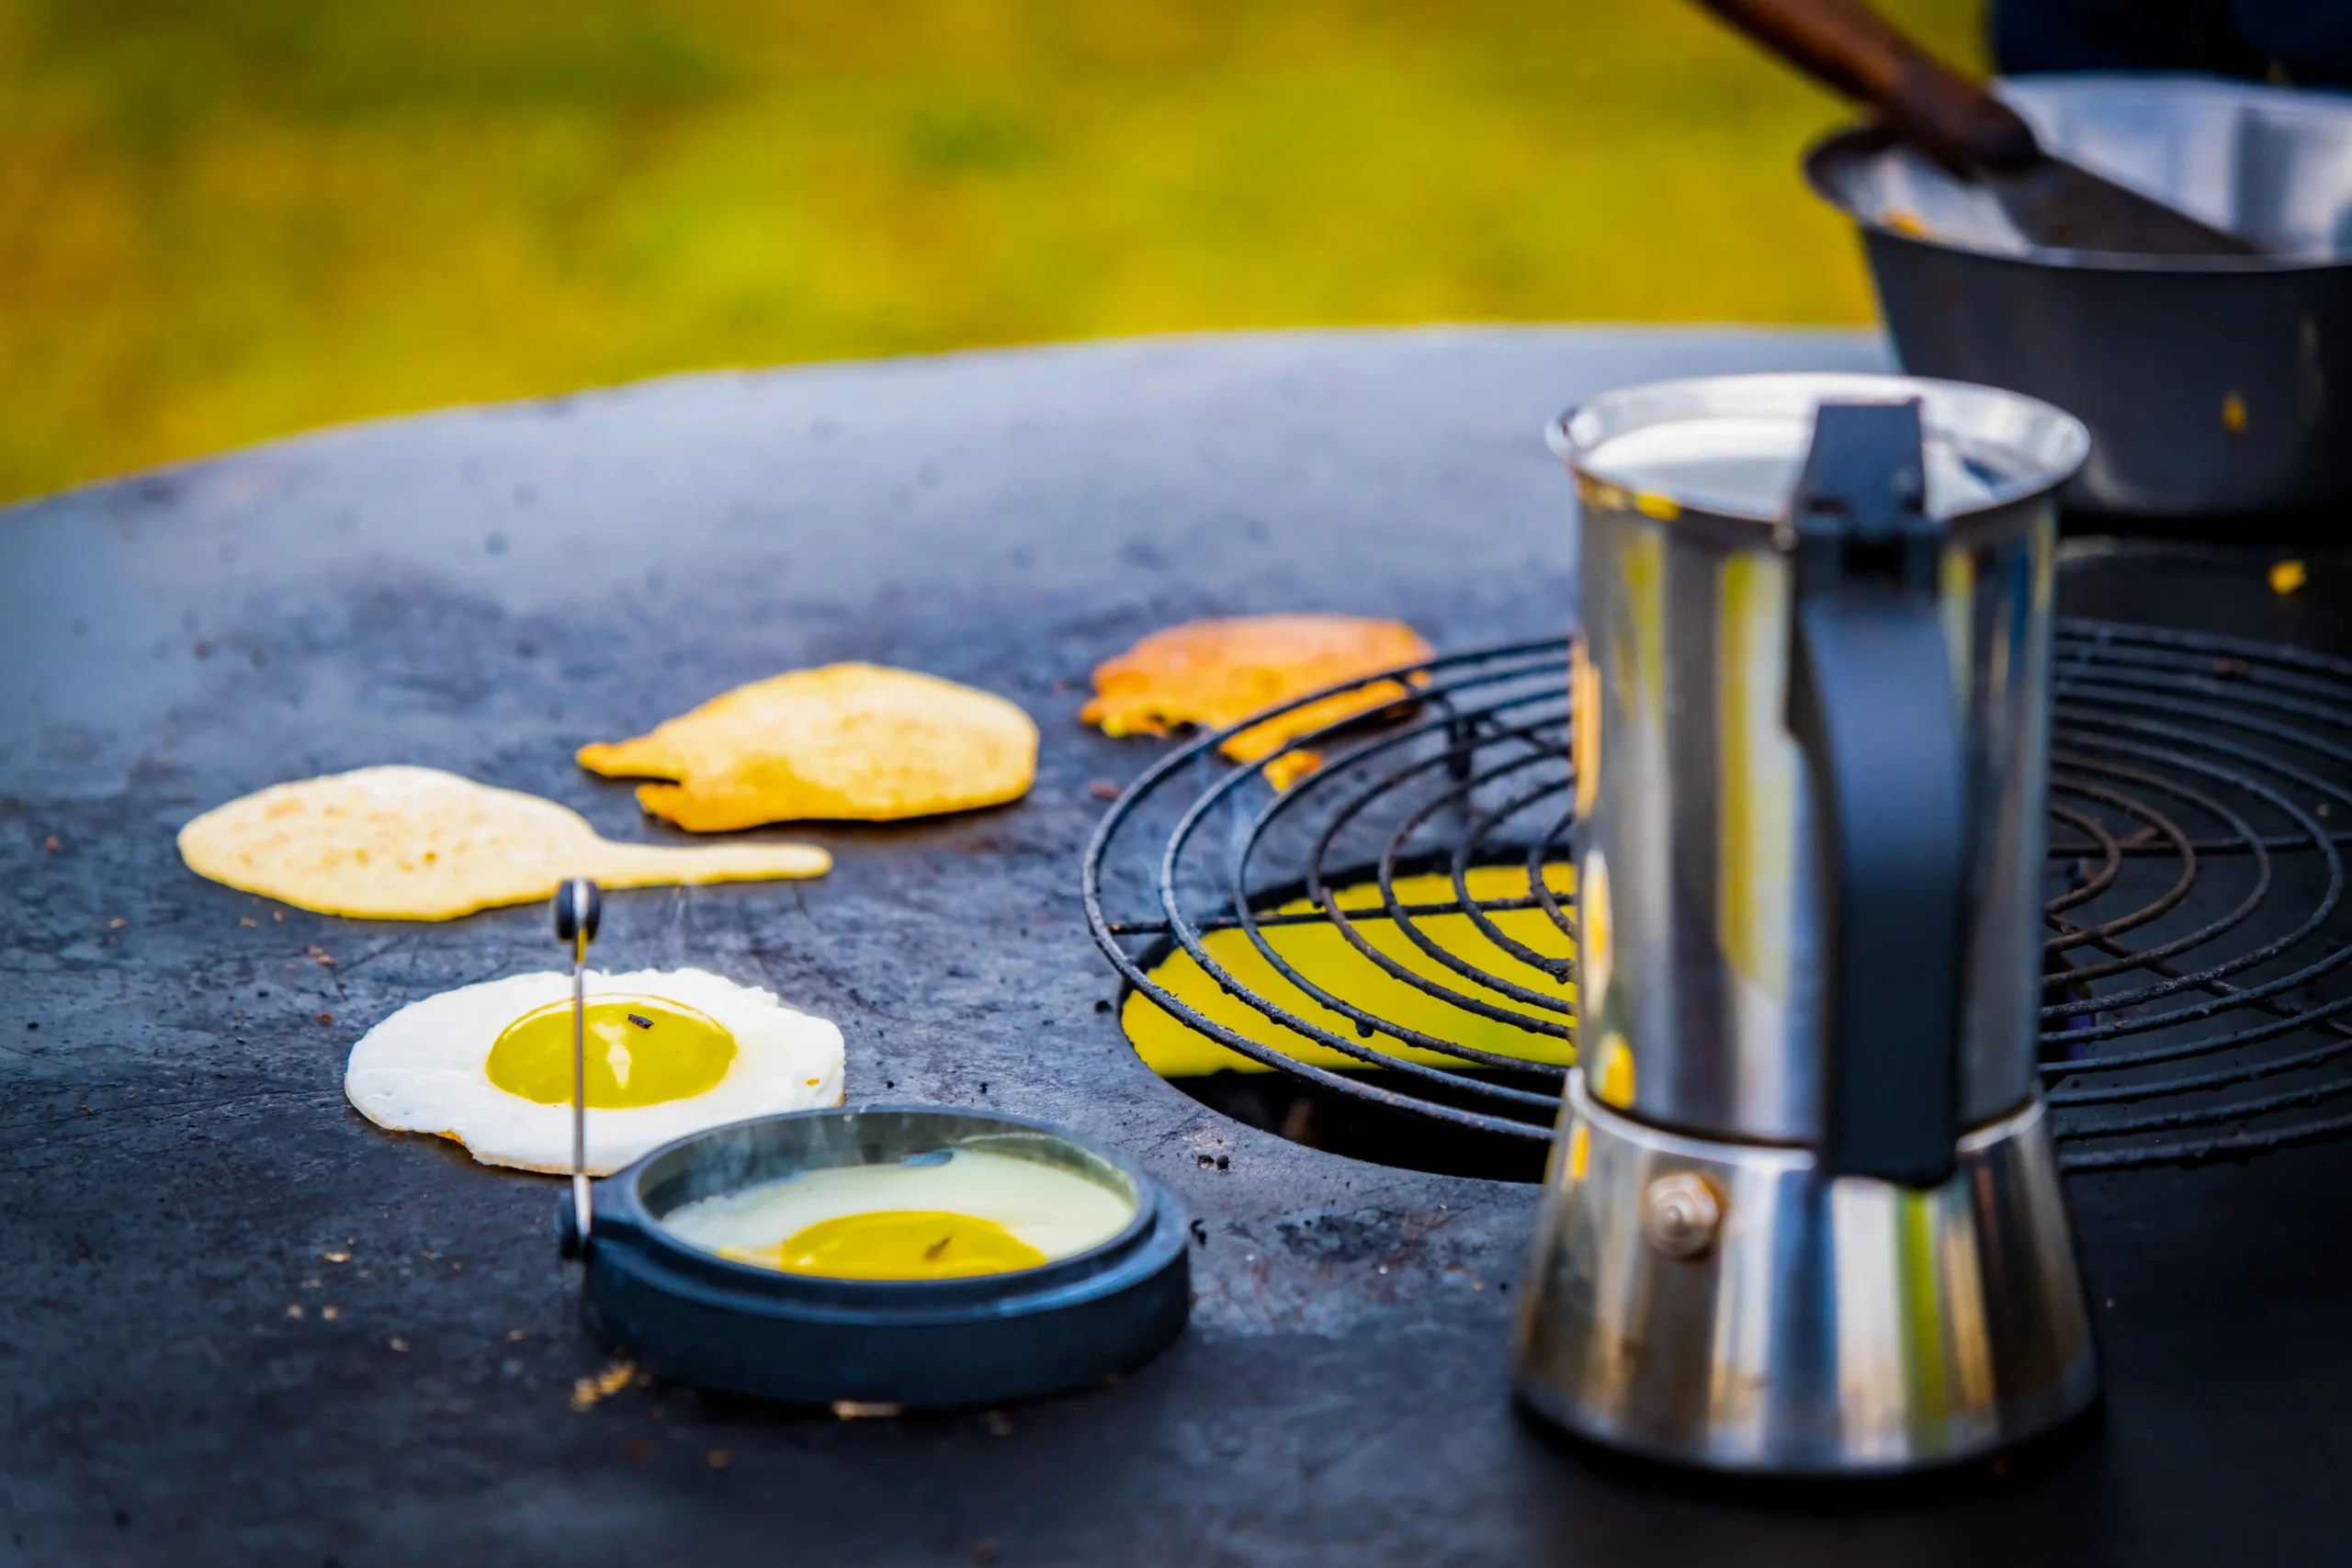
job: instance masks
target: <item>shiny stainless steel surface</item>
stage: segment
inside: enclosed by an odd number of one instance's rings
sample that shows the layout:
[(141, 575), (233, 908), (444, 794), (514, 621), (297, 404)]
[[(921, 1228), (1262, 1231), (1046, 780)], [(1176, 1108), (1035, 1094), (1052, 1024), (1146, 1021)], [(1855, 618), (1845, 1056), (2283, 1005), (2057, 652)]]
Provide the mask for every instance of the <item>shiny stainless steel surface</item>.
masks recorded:
[(2066, 493), (2070, 504), (2104, 512), (2167, 516), (2301, 508), (2352, 496), (2352, 96), (2192, 78), (2088, 75), (2015, 79), (2001, 87), (2045, 142), (2069, 158), (2264, 244), (2267, 257), (2152, 257), (2038, 249), (2024, 242), (1994, 197), (1869, 131), (1844, 132), (1814, 149), (1805, 163), (1815, 190), (1858, 220), (1889, 330), (1906, 370), (2017, 389), (2069, 410), (2091, 427), (2094, 453)]
[[(2064, 1422), (2097, 1399), (2097, 1362), (2042, 1107), (2038, 1100), (1963, 1137), (1956, 1175), (1931, 1191), (1819, 1174), (1808, 1150), (1701, 1141), (1654, 1128), (1598, 1103), (1573, 1073), (1518, 1320), (1515, 1392), (1534, 1411), (1584, 1437), (1657, 1458), (1723, 1469), (1791, 1474), (1867, 1473), (1951, 1462), (2015, 1444)], [(1627, 1218), (1664, 1182), (1702, 1183), (1721, 1210), (1709, 1246), (1690, 1253), (1662, 1247)]]
[(1593, 454), (1628, 433), (1673, 422), (1731, 418), (1791, 423), (1798, 455), (1819, 400), (1924, 399), (1931, 457), (1940, 439), (1984, 468), (1993, 505), (1949, 520), (1939, 594), (1967, 756), (1973, 884), (1967, 895), (1961, 1122), (1976, 1125), (2024, 1105), (2034, 1086), (2054, 536), (2052, 491), (2080, 459), (2086, 437), (2071, 418), (2014, 395), (1897, 378), (1774, 375), (1675, 382), (1611, 393), (1570, 412), (1551, 436), (1575, 471), (1582, 513), (1581, 613), (1577, 685), (1580, 890), (1585, 949), (1579, 1031), (1582, 1059), (1602, 1098), (1653, 1123), (1724, 1139), (1808, 1145), (1824, 1131), (1819, 915), (1814, 886), (1815, 829), (1804, 759), (1786, 725), (1791, 573), (1770, 500), (1741, 515), (1691, 505), (1692, 491), (1628, 488), (1629, 475), (1595, 470)]
[(1946, 1462), (2014, 1443), (2084, 1408), (2098, 1382), (2036, 1074), (2057, 490), (2082, 462), (2090, 436), (2071, 415), (2018, 395), (1901, 377), (1769, 376), (1666, 383), (1608, 393), (1564, 415), (1550, 438), (1574, 473), (1581, 510), (1580, 628), (1572, 660), (1579, 924), (1578, 1043), (1519, 1320), (1517, 1389), (1530, 1407), (1593, 1439), (1691, 1464), (1779, 1473), (1874, 1472)]

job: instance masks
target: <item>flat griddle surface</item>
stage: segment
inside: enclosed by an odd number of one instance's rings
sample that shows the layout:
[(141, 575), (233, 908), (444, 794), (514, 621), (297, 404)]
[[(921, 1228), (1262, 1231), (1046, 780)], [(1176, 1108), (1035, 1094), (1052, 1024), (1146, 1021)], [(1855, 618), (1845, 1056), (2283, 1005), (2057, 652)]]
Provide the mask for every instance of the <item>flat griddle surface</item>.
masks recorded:
[[(2105, 1429), (2013, 1474), (1849, 1497), (1757, 1496), (1629, 1469), (1556, 1447), (1514, 1417), (1506, 1396), (1507, 1325), (1533, 1190), (1393, 1170), (1308, 1151), (1223, 1121), (1150, 1076), (1124, 1046), (1075, 898), (1076, 863), (1104, 780), (1125, 782), (1159, 751), (1078, 727), (1087, 670), (1142, 632), (1194, 615), (1319, 608), (1408, 617), (1443, 649), (1564, 629), (1575, 568), (1568, 487), (1536, 433), (1577, 396), (1667, 374), (1879, 365), (1874, 341), (1838, 334), (1495, 331), (1187, 339), (690, 379), (340, 431), (46, 501), (0, 516), (0, 1563), (803, 1562), (1216, 1563), (2324, 1562), (2352, 1555), (2338, 1480), (2350, 1458), (2352, 1152), (2311, 1148), (2237, 1168), (2086, 1180), (2073, 1190), (2110, 1374)], [(416, 997), (555, 961), (537, 908), (427, 926), (326, 919), (197, 880), (171, 840), (194, 812), (277, 780), (380, 761), (428, 762), (575, 805), (611, 836), (660, 838), (628, 792), (570, 763), (579, 742), (631, 734), (744, 679), (850, 657), (930, 670), (1022, 701), (1046, 733), (1037, 788), (1022, 806), (929, 825), (808, 831), (839, 857), (822, 882), (616, 895), (598, 956), (612, 965), (704, 962), (841, 1021), (854, 1093), (989, 1106), (1056, 1120), (1125, 1147), (1204, 1220), (1194, 1328), (1171, 1354), (1114, 1388), (1008, 1412), (850, 1423), (634, 1386), (575, 1413), (573, 1380), (603, 1371), (548, 1231), (557, 1184), (478, 1168), (451, 1145), (377, 1132), (342, 1102), (342, 1060), (362, 1029)], [(2342, 647), (2345, 570), (2330, 558), (2295, 601), (2269, 595), (2253, 557), (2083, 547), (2069, 560), (2069, 608)]]

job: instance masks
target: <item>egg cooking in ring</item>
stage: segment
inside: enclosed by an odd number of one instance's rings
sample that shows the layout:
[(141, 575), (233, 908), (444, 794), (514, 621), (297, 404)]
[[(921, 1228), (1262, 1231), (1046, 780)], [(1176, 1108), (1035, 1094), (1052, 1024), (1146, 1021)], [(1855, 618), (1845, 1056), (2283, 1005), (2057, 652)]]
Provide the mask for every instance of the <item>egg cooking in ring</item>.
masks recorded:
[[(785, 1006), (773, 993), (696, 969), (586, 975), (587, 1169), (603, 1176), (679, 1135), (754, 1116), (838, 1104), (842, 1099), (843, 1042), (833, 1022)], [(448, 990), (400, 1010), (360, 1038), (349, 1056), (345, 1090), (354, 1107), (380, 1127), (454, 1138), (483, 1163), (553, 1173), (569, 1172), (571, 1159), (572, 1040), (570, 976), (548, 971)]]

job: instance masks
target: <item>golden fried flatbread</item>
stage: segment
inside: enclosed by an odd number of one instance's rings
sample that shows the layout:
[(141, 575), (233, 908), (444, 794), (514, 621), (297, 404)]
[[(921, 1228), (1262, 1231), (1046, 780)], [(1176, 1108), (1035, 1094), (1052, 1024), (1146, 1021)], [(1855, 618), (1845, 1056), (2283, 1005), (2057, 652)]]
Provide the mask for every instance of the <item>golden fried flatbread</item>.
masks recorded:
[(422, 766), (381, 766), (271, 786), (207, 812), (186, 825), (177, 840), (185, 862), (199, 875), (322, 913), (428, 921), (545, 897), (566, 877), (586, 875), (610, 887), (816, 876), (831, 869), (830, 854), (811, 846), (754, 843), (692, 848), (628, 844), (602, 840), (582, 816), (553, 802)]
[[(1189, 724), (1219, 729), (1326, 686), (1426, 659), (1432, 649), (1412, 628), (1399, 622), (1310, 613), (1193, 621), (1152, 634), (1093, 671), (1096, 695), (1080, 716), (1113, 737), (1138, 734), (1165, 736), (1172, 727)], [(1263, 760), (1295, 738), (1349, 716), (1382, 708), (1411, 697), (1406, 683), (1385, 680), (1342, 692), (1231, 736), (1219, 750), (1238, 762)], [(1304, 750), (1275, 759), (1265, 771), (1274, 787), (1284, 788), (1320, 763), (1315, 753)]]
[(927, 675), (860, 662), (789, 672), (734, 689), (633, 740), (582, 747), (577, 761), (597, 773), (670, 780), (639, 788), (643, 808), (693, 831), (719, 831), (779, 821), (815, 819), (891, 820), (989, 807), (1020, 798), (1034, 782), (1039, 732), (1023, 710), (1001, 697)]

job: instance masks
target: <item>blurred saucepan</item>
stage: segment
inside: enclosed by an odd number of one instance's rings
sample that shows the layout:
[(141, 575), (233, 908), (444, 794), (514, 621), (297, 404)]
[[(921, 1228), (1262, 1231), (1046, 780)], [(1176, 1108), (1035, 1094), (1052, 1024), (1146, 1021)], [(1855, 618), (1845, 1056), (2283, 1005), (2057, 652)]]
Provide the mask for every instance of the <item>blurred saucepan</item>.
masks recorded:
[(2006, 388), (2044, 400), (2081, 417), (2093, 434), (2093, 453), (2064, 497), (2077, 510), (2159, 519), (2290, 512), (2352, 501), (2352, 98), (2182, 76), (2090, 75), (2010, 80), (1998, 89), (2053, 152), (2262, 245), (2265, 255), (2144, 255), (2047, 248), (2029, 244), (1988, 189), (1956, 178), (1874, 127), (1838, 132), (1809, 152), (1804, 169), (1814, 190), (1858, 220), (1886, 323), (1906, 372)]

